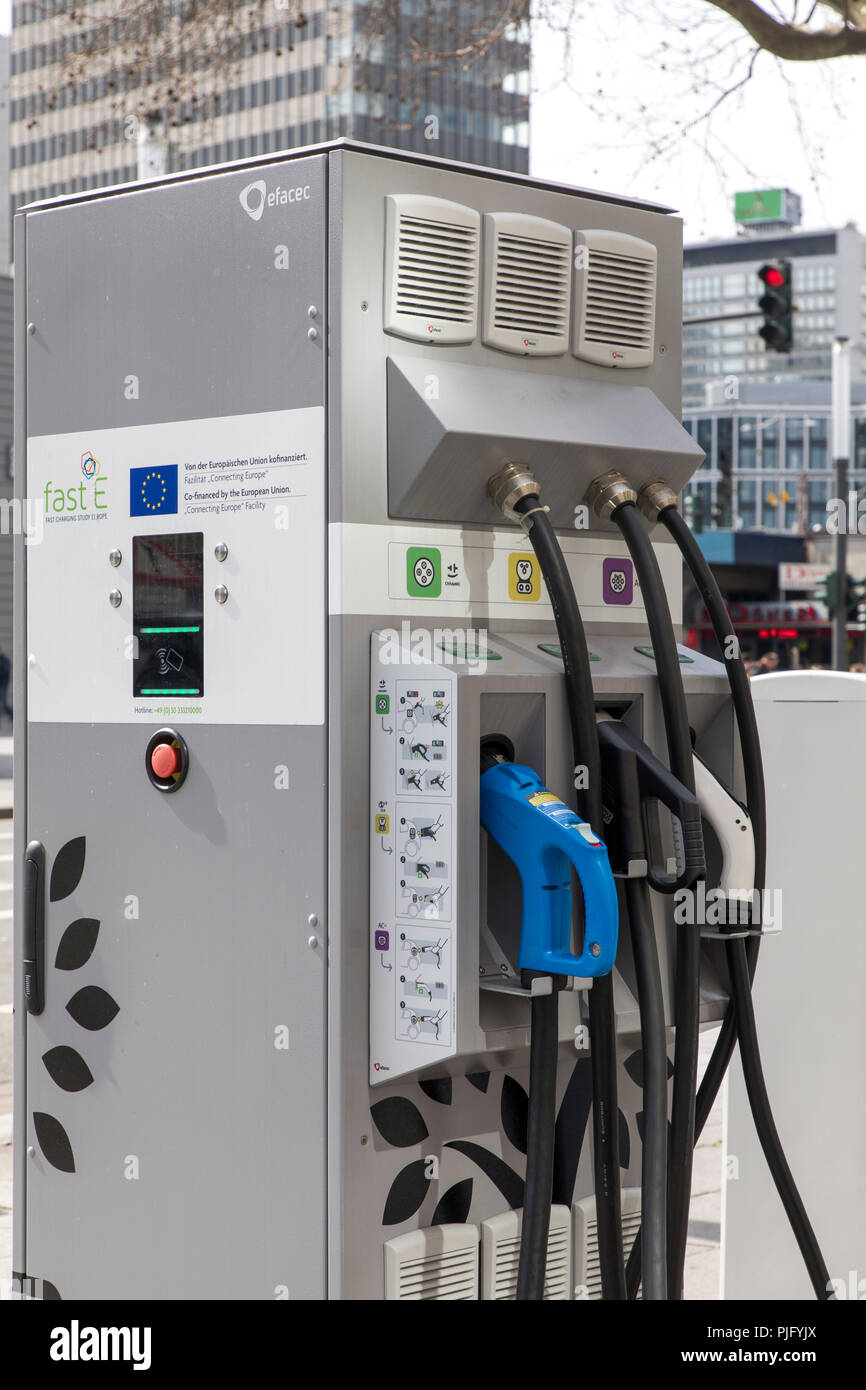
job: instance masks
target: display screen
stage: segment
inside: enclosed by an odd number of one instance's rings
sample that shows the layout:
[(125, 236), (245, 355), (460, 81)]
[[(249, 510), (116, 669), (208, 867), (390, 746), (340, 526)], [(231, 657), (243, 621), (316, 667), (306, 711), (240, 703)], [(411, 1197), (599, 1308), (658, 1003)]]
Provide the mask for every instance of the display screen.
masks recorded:
[(133, 537), (133, 627), (136, 644), (134, 663), (134, 696), (201, 697), (203, 692), (203, 532)]

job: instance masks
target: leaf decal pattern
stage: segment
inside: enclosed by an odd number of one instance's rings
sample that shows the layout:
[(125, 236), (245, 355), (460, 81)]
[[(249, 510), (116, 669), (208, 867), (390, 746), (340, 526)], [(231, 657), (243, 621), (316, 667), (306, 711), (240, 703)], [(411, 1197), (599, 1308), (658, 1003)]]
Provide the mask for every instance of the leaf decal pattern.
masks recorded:
[(481, 1145), (470, 1141), (457, 1140), (448, 1142), (444, 1147), (453, 1149), (467, 1157), (478, 1166), (500, 1191), (512, 1210), (522, 1207), (524, 1194), (524, 1180), (507, 1163)]
[(429, 1180), (426, 1175), (427, 1161), (423, 1158), (414, 1161), (402, 1169), (397, 1175), (392, 1184), (386, 1201), (381, 1224), (386, 1226), (399, 1224), (408, 1220), (418, 1211), (425, 1199), (429, 1185)]
[(33, 1117), (37, 1140), (44, 1156), (51, 1165), (60, 1171), (71, 1173), (75, 1172), (75, 1164), (72, 1148), (66, 1131), (56, 1118), (44, 1112), (34, 1112)]
[(86, 844), (85, 836), (81, 836), (68, 841), (58, 852), (53, 863), (50, 881), (50, 901), (55, 902), (69, 896), (79, 884), (84, 868)]
[(84, 1058), (72, 1047), (61, 1045), (53, 1048), (44, 1054), (42, 1060), (50, 1076), (59, 1087), (68, 1092), (81, 1091), (93, 1083), (94, 1078)]
[(392, 1096), (379, 1101), (371, 1106), (371, 1117), (376, 1128), (387, 1143), (395, 1147), (408, 1147), (421, 1142), (428, 1136), (429, 1131), (421, 1113), (410, 1099), (400, 1096)]
[(431, 1099), (440, 1104), (447, 1105), (452, 1104), (452, 1078), (448, 1077), (419, 1081), (420, 1089)]
[(82, 1027), (90, 1031), (98, 1031), (110, 1024), (119, 1011), (119, 1006), (111, 996), (100, 987), (91, 985), (80, 989), (67, 1003), (66, 1008), (71, 1017)]
[(59, 944), (55, 959), (55, 967), (60, 970), (69, 971), (81, 968), (90, 957), (95, 947), (100, 925), (98, 920), (90, 918), (80, 918), (70, 924), (64, 932)]
[(473, 1188), (473, 1179), (469, 1178), (456, 1183), (444, 1193), (437, 1204), (432, 1217), (432, 1225), (455, 1223), (463, 1223), (467, 1221), (471, 1205)]
[(501, 1119), (503, 1130), (510, 1142), (520, 1153), (527, 1154), (528, 1098), (526, 1091), (514, 1078), (506, 1074), (503, 1079), (501, 1098)]

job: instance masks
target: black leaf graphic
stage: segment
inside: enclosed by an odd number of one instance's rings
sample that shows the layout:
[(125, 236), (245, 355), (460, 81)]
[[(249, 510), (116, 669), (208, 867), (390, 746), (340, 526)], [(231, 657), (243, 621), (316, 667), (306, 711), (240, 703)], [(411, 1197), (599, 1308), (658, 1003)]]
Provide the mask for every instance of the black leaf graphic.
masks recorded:
[(582, 1057), (576, 1063), (561, 1103), (556, 1124), (555, 1158), (553, 1200), (559, 1204), (571, 1206), (579, 1162), (592, 1103), (592, 1088), (591, 1059)]
[(50, 881), (50, 900), (54, 902), (69, 896), (78, 885), (84, 869), (86, 844), (85, 837), (81, 836), (67, 842), (59, 851), (54, 861)]
[(427, 1160), (423, 1158), (411, 1163), (401, 1170), (393, 1182), (386, 1201), (382, 1219), (382, 1225), (397, 1225), (409, 1219), (418, 1211), (424, 1200), (429, 1186), (429, 1180), (425, 1173)]
[[(644, 1063), (642, 1050), (638, 1050), (630, 1055), (624, 1063), (624, 1069), (638, 1087), (643, 1088), (644, 1082)], [(668, 1079), (673, 1075), (673, 1066), (669, 1058), (666, 1061)]]
[(466, 1078), (468, 1082), (481, 1092), (486, 1093), (488, 1089), (490, 1078), (490, 1072), (480, 1072), (478, 1073), (467, 1074)]
[(444, 1193), (437, 1204), (430, 1224), (466, 1223), (471, 1205), (473, 1188), (473, 1179), (468, 1178), (454, 1185)]
[[(642, 1144), (645, 1142), (645, 1128), (646, 1120), (644, 1111), (640, 1111), (635, 1116), (638, 1133)], [(671, 1129), (670, 1122), (668, 1122), (668, 1134), (669, 1140)]]
[(429, 1131), (421, 1114), (413, 1102), (402, 1096), (386, 1097), (371, 1106), (371, 1117), (376, 1127), (386, 1142), (396, 1147), (408, 1147), (421, 1142), (428, 1136)]
[(67, 1092), (76, 1092), (84, 1089), (93, 1083), (94, 1078), (86, 1062), (74, 1048), (60, 1044), (44, 1054), (42, 1059), (50, 1075), (57, 1085)]
[(514, 1211), (523, 1206), (524, 1181), (505, 1161), (476, 1143), (461, 1140), (448, 1142), (445, 1146), (463, 1154), (476, 1164), (494, 1184)]
[(419, 1085), (421, 1090), (431, 1099), (443, 1105), (450, 1105), (452, 1101), (452, 1077), (445, 1077), (427, 1080), (420, 1080)]
[(519, 1152), (527, 1154), (528, 1097), (522, 1086), (508, 1074), (504, 1075), (501, 1097), (501, 1119), (503, 1129), (508, 1139)]
[(620, 1167), (624, 1169), (628, 1168), (630, 1160), (630, 1137), (627, 1120), (622, 1110), (618, 1110), (618, 1115), (619, 1137), (619, 1145), (620, 1155), (619, 1159)]
[(76, 993), (67, 1003), (66, 1008), (73, 1019), (81, 1026), (91, 1031), (97, 1031), (110, 1024), (119, 1011), (119, 1007), (115, 1001), (108, 993), (98, 986), (86, 986)]
[(639, 1087), (643, 1088), (643, 1054), (642, 1049), (632, 1053), (625, 1061), (623, 1065), (626, 1072), (633, 1082)]
[(33, 1118), (38, 1142), (47, 1161), (58, 1170), (71, 1173), (75, 1171), (74, 1157), (69, 1139), (64, 1128), (56, 1118), (44, 1112), (34, 1112)]
[(100, 925), (98, 920), (87, 918), (80, 918), (69, 925), (64, 932), (59, 944), (55, 959), (55, 965), (57, 969), (68, 971), (80, 968), (87, 962), (95, 947)]
[(61, 1296), (55, 1285), (44, 1279), (41, 1283), (41, 1296), (43, 1301), (62, 1301)]

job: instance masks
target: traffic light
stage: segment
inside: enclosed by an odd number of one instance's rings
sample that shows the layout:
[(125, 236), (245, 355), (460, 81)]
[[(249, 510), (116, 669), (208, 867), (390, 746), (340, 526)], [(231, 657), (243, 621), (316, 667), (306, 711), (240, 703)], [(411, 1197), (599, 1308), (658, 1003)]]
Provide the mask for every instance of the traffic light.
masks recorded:
[(758, 301), (758, 306), (764, 317), (759, 333), (770, 350), (786, 354), (791, 352), (793, 340), (793, 311), (790, 260), (782, 259), (762, 265), (757, 274), (764, 286), (764, 292)]
[(846, 610), (848, 614), (858, 615), (859, 610), (866, 599), (866, 580), (853, 578), (848, 575), (846, 586)]
[(839, 576), (837, 572), (832, 572), (816, 585), (815, 598), (826, 603), (828, 610), (831, 615), (835, 613), (838, 607), (840, 590), (839, 581)]

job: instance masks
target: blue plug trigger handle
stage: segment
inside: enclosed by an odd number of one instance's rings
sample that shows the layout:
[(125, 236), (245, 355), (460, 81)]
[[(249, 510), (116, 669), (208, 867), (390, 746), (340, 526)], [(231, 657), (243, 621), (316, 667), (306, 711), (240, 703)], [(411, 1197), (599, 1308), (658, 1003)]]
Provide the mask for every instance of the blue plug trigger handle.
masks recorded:
[[(618, 934), (618, 904), (616, 887), (606, 848), (589, 826), (546, 788), (532, 767), (501, 761), (480, 775), (482, 825), (517, 867), (522, 880), (523, 907), (518, 965), (522, 970), (581, 977), (599, 977), (611, 971), (616, 957)], [(581, 884), (585, 909), (584, 946), (578, 957), (570, 951), (572, 916), (571, 864)]]

